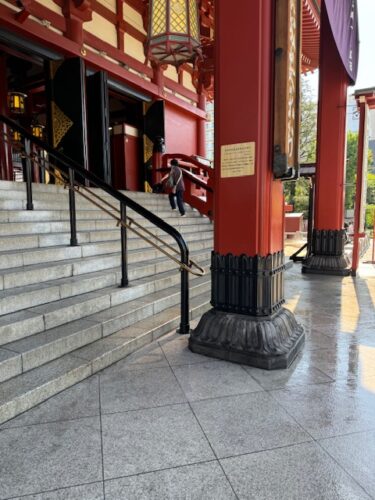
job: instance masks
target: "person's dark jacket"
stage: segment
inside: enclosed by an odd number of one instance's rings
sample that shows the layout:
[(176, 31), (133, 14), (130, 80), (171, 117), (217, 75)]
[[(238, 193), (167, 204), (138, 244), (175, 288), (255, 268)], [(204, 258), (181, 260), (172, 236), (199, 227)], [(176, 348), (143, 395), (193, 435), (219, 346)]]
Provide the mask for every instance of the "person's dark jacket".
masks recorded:
[(174, 186), (176, 186), (176, 191), (185, 191), (185, 187), (183, 178), (182, 171), (179, 166), (172, 166), (171, 169), (171, 174), (169, 175), (172, 175), (173, 179)]

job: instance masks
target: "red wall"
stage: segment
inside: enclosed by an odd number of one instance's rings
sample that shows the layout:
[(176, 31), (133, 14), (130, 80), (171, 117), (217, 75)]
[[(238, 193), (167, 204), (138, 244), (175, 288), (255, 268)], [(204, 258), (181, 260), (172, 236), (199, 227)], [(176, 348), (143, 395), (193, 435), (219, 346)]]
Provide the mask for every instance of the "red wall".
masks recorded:
[(198, 133), (197, 118), (187, 113), (168, 103), (165, 104), (165, 130), (166, 136), (165, 140), (167, 153), (181, 153), (189, 155), (196, 154), (198, 153), (197, 137)]

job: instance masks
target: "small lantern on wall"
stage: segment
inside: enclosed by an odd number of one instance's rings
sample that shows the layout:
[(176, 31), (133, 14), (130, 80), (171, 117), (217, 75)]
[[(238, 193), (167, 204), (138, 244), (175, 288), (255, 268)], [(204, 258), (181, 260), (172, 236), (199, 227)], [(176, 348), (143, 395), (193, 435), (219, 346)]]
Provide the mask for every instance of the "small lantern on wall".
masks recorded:
[(32, 135), (35, 137), (39, 139), (43, 139), (44, 131), (44, 126), (37, 123), (34, 123), (31, 125)]
[(146, 43), (146, 54), (149, 59), (157, 63), (164, 64), (169, 64), (178, 66), (186, 62), (193, 61), (201, 54), (200, 45), (200, 33), (197, 0), (150, 0), (149, 5), (149, 14), (148, 33)]
[(26, 94), (19, 92), (13, 92), (13, 91), (8, 93), (8, 107), (10, 112), (14, 114), (23, 114), (25, 111), (25, 100), (27, 96)]
[(22, 138), (21, 133), (15, 130), (11, 129), (10, 131), (10, 135), (13, 142), (16, 143), (20, 143)]

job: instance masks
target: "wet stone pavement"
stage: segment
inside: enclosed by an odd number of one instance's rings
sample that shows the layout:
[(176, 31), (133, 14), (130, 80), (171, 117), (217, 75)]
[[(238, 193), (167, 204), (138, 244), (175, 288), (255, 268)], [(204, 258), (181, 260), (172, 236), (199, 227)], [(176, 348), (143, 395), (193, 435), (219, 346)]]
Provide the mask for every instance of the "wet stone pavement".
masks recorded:
[(211, 359), (191, 353), (187, 347), (187, 338), (172, 334), (12, 420), (0, 426), (0, 499), (20, 498), (30, 500), (118, 500), (181, 499), (228, 500), (235, 499), (278, 500), (341, 499), (350, 500), (375, 498), (375, 267), (364, 264), (357, 279), (301, 275), (299, 265), (285, 274), (287, 307), (293, 311), (306, 330), (306, 343), (303, 351), (288, 370), (270, 372)]

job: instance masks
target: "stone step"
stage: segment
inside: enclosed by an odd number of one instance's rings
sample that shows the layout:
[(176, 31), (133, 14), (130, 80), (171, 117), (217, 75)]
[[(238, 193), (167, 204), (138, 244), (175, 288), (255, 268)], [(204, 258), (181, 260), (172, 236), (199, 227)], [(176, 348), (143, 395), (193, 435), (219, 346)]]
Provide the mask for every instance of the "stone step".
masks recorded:
[[(147, 281), (145, 287), (143, 282), (138, 281), (138, 289), (135, 285), (137, 279), (147, 280), (151, 282), (150, 287), (154, 286), (154, 290), (159, 290), (157, 283), (160, 273), (173, 272), (176, 280), (180, 278), (174, 262), (169, 259), (161, 258), (146, 261), (140, 265), (129, 266), (129, 276), (130, 286), (125, 289), (116, 288), (107, 293), (108, 288), (120, 282), (121, 272), (117, 267), (107, 274), (103, 271), (92, 275), (88, 274), (83, 276), (58, 279), (47, 284), (50, 291), (51, 298), (56, 299), (58, 293), (62, 300), (52, 303), (48, 309), (48, 296), (41, 285), (34, 285), (25, 291), (24, 296), (21, 288), (14, 288), (16, 292), (20, 291), (18, 300), (26, 301), (39, 300), (45, 301), (44, 306), (32, 307), (0, 316), (0, 345), (30, 336), (52, 326), (46, 324), (45, 314), (50, 310), (50, 315), (59, 321), (59, 314), (58, 307), (62, 308), (61, 315), (65, 310), (66, 318), (60, 317), (60, 325), (66, 320), (70, 321), (81, 318), (84, 313), (90, 312), (90, 306), (96, 309), (109, 307), (111, 300), (113, 305), (132, 297), (141, 290), (147, 288)], [(192, 258), (199, 262), (204, 262), (210, 260), (210, 250), (192, 253)], [(11, 307), (9, 302), (4, 296), (4, 307)], [(85, 307), (80, 310), (79, 305), (80, 301), (85, 301)], [(44, 313), (37, 308), (45, 308)]]
[[(167, 309), (151, 318), (144, 319), (127, 328), (121, 330), (107, 338), (98, 340), (86, 347), (77, 350), (70, 354), (66, 354), (60, 358), (0, 384), (0, 424), (12, 418), (39, 404), (47, 399), (120, 360), (163, 335), (176, 328), (179, 322), (179, 306), (174, 306)], [(198, 317), (210, 307), (208, 292), (191, 299), (190, 307), (190, 318), (194, 319)]]
[[(44, 197), (47, 197), (52, 195), (56, 197), (64, 196), (68, 196), (68, 189), (61, 185), (43, 184), (32, 183), (32, 192), (35, 193), (35, 197), (40, 199)], [(3, 198), (12, 196), (15, 197), (22, 198), (22, 196), (26, 197), (26, 184), (17, 182), (7, 186), (3, 184), (3, 181), (0, 181), (0, 197)], [(167, 199), (167, 195), (163, 194), (149, 193), (123, 190), (119, 190), (119, 192), (130, 198), (137, 200), (157, 200), (163, 198)], [(115, 199), (112, 195), (99, 188), (90, 187), (89, 190), (99, 196), (106, 199)], [(79, 191), (76, 197), (80, 196)]]
[[(120, 253), (121, 249), (121, 242), (119, 237), (117, 240), (113, 240), (102, 242), (84, 243), (78, 246), (73, 247), (69, 246), (53, 246), (41, 248), (24, 249), (11, 251), (0, 252), (0, 270), (15, 268), (37, 264), (45, 262), (55, 262), (64, 260), (106, 255), (107, 254)], [(153, 247), (148, 242), (140, 238), (133, 238), (128, 240), (128, 245), (129, 255), (132, 251), (141, 250), (149, 251), (147, 250)], [(208, 240), (212, 241), (212, 233), (199, 233), (199, 241), (203, 243)], [(185, 241), (188, 243), (197, 241), (196, 233), (187, 233), (184, 237)], [(171, 244), (175, 247), (174, 241), (170, 236), (165, 236), (162, 240), (166, 243)]]
[[(34, 194), (35, 192), (35, 197), (39, 197), (43, 195), (43, 193), (49, 194), (53, 193), (58, 195), (61, 194), (67, 194), (67, 189), (62, 185), (32, 183), (32, 188)], [(26, 185), (24, 182), (0, 181), (0, 198), (7, 197), (9, 193), (21, 192), (26, 194)], [(167, 195), (161, 194), (122, 190), (119, 190), (119, 192), (135, 200), (152, 200), (167, 199)], [(113, 199), (112, 195), (109, 194), (100, 188), (91, 187), (89, 190), (105, 198)]]
[[(54, 280), (63, 278), (72, 279), (78, 281), (81, 275), (85, 275), (89, 273), (102, 273), (116, 272), (121, 264), (121, 256), (118, 254), (102, 255), (99, 259), (95, 257), (73, 259), (56, 262), (45, 262), (38, 264), (9, 269), (0, 271), (0, 290), (7, 290), (18, 287), (22, 287), (39, 283), (44, 283)], [(171, 259), (167, 258), (168, 264), (164, 264), (166, 257), (158, 251), (151, 248), (147, 250), (129, 251), (128, 260), (128, 265), (129, 279), (134, 279), (139, 277), (146, 276), (144, 267), (151, 267), (152, 273), (159, 272), (162, 267), (164, 270), (166, 265), (175, 269), (176, 265)], [(206, 240), (203, 246), (201, 241), (192, 241), (190, 244), (190, 254), (193, 261), (197, 252), (202, 252), (206, 253), (210, 249)]]
[[(121, 269), (108, 271), (105, 270), (94, 273), (89, 273), (78, 277), (74, 276), (66, 278), (52, 279), (44, 283), (39, 283), (23, 286), (18, 286), (13, 288), (0, 291), (0, 316), (10, 314), (14, 312), (63, 299), (97, 290), (114, 285), (119, 285), (121, 281)], [(141, 267), (137, 266), (131, 266), (128, 270), (128, 275), (131, 285), (134, 280), (155, 275), (155, 261), (151, 260)], [(178, 276), (176, 272), (177, 265), (168, 258), (167, 262), (162, 262), (158, 267), (158, 273), (165, 272), (169, 269)], [(207, 253), (197, 255), (197, 261), (202, 262), (202, 256), (207, 258)]]
[[(119, 303), (102, 314), (89, 315), (85, 318), (65, 323), (56, 327), (53, 327), (24, 339), (8, 343), (0, 349), (0, 382), (20, 374), (20, 370), (24, 373), (102, 338), (107, 337), (146, 318), (152, 317), (171, 307), (180, 303), (180, 294), (179, 287), (175, 285), (159, 290), (149, 283), (145, 283), (146, 287), (139, 286), (133, 290), (127, 290), (132, 292), (127, 298), (124, 292), (121, 297), (122, 303), (117, 302), (121, 299), (114, 289), (114, 304)], [(208, 291), (210, 287), (210, 277), (204, 276), (191, 280), (190, 289), (190, 297), (193, 298)]]
[[(51, 193), (37, 193), (33, 198), (33, 210), (28, 211), (49, 210), (54, 209), (64, 211), (69, 210), (69, 195), (67, 190), (62, 194)], [(91, 200), (103, 205), (107, 210), (118, 210), (120, 203), (116, 198), (109, 196), (105, 196), (99, 199), (89, 194), (90, 199), (84, 197), (77, 194), (75, 195), (76, 210), (97, 211), (98, 207)], [(7, 192), (0, 191), (0, 210), (26, 210), (26, 195), (22, 192), (18, 191), (12, 192)], [(169, 202), (167, 197), (163, 195), (147, 195), (141, 198), (133, 195), (133, 193), (126, 193), (127, 197), (149, 210), (162, 209), (160, 210), (169, 208)]]
[[(70, 232), (51, 233), (53, 234), (33, 234), (21, 235), (23, 234), (2, 236), (0, 240), (0, 253), (13, 250), (20, 250), (40, 248), (63, 245), (70, 246)], [(120, 228), (108, 229), (92, 231), (77, 231), (77, 238), (79, 245), (90, 243), (94, 243), (115, 240), (119, 241), (120, 237)], [(212, 232), (213, 228), (204, 224), (197, 223), (184, 226), (183, 231), (183, 235), (187, 235), (193, 233)], [(152, 233), (165, 240), (168, 238), (172, 240), (165, 232), (157, 228), (153, 228)], [(128, 240), (141, 238), (129, 229), (128, 234)]]
[[(68, 219), (65, 220), (31, 221), (11, 222), (13, 223), (4, 222), (0, 222), (0, 236), (22, 235), (70, 232), (70, 223)], [(193, 212), (188, 212), (186, 217), (181, 217), (176, 213), (169, 211), (164, 212), (156, 212), (164, 221), (173, 226), (178, 230), (193, 223), (210, 227), (208, 219), (204, 218)], [(117, 223), (115, 219), (109, 218), (96, 217), (97, 211), (93, 217), (81, 219), (77, 218), (77, 231), (88, 231), (113, 229), (117, 227)], [(133, 217), (137, 222), (148, 229), (157, 229), (157, 227), (147, 220), (139, 217)]]
[[(50, 210), (28, 210), (18, 209), (0, 210), (0, 222), (37, 222), (60, 221), (70, 221), (70, 213), (66, 205), (63, 209), (57, 209), (55, 205)], [(96, 219), (111, 220), (114, 218), (108, 213), (96, 207), (95, 207), (89, 210), (84, 208), (77, 209), (76, 214), (77, 220), (89, 220)], [(164, 203), (159, 206), (150, 206), (153, 212), (157, 211), (159, 217), (171, 218), (172, 216), (176, 223), (179, 219), (178, 214), (172, 212), (168, 203)], [(186, 212), (188, 217), (200, 218), (208, 223), (210, 221), (186, 204)], [(143, 217), (130, 209), (128, 209), (128, 215), (133, 218), (143, 220)]]

